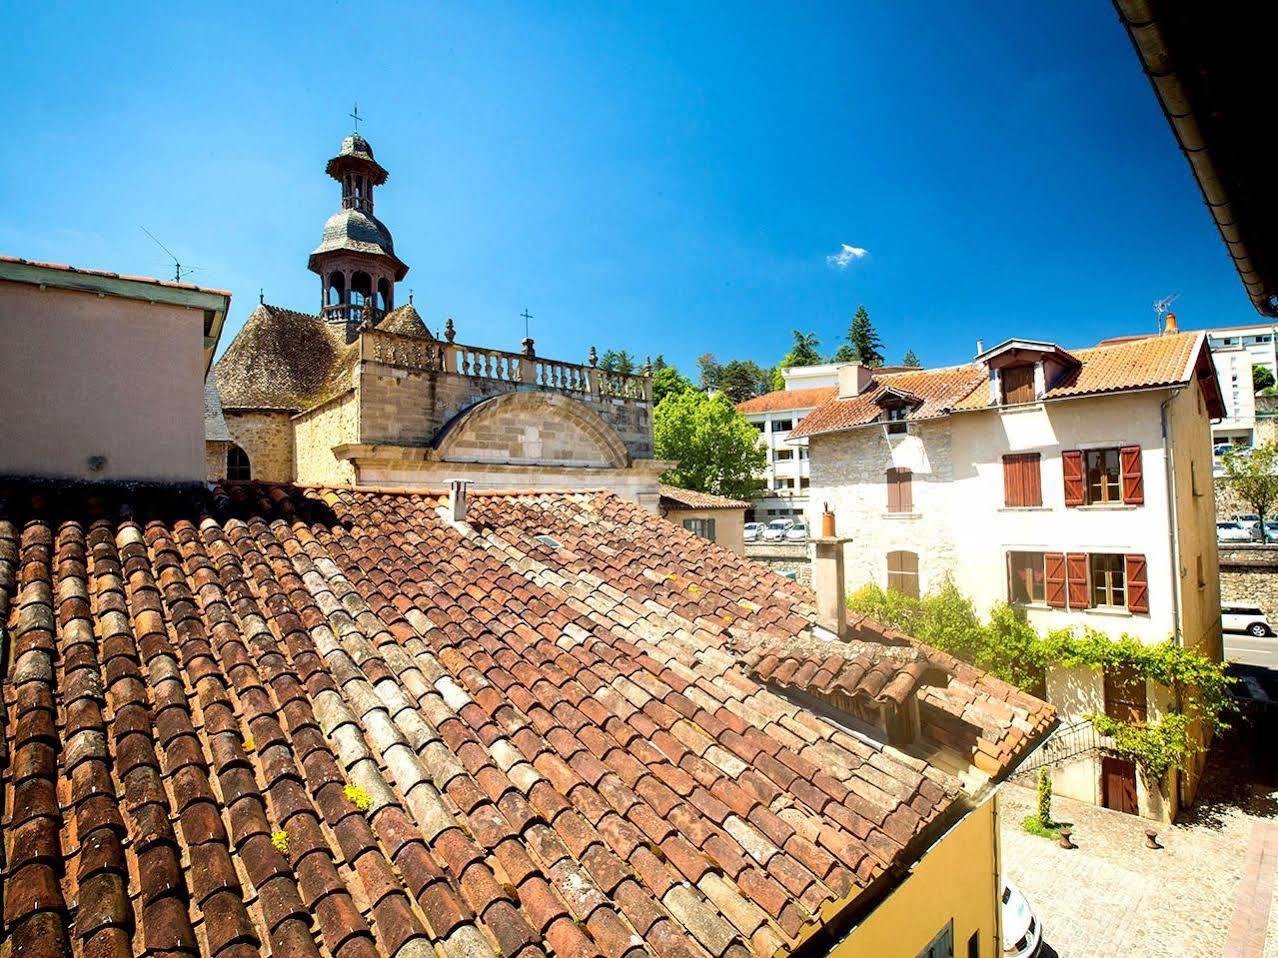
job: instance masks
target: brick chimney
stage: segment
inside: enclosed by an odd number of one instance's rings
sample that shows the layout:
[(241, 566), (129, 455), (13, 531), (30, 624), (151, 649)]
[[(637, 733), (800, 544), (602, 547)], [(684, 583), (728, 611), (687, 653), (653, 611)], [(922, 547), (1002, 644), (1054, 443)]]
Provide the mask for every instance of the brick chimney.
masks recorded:
[(1164, 334), (1174, 334), (1179, 332), (1178, 323), (1176, 315), (1172, 312), (1168, 312), (1165, 317)]
[(847, 610), (845, 598), (844, 547), (850, 538), (836, 536), (834, 515), (826, 505), (822, 515), (821, 535), (813, 540), (812, 584), (816, 595), (818, 624), (841, 638), (845, 636)]
[(840, 365), (837, 370), (838, 376), (838, 397), (842, 399), (854, 397), (864, 392), (873, 377), (873, 370), (859, 362), (854, 362)]

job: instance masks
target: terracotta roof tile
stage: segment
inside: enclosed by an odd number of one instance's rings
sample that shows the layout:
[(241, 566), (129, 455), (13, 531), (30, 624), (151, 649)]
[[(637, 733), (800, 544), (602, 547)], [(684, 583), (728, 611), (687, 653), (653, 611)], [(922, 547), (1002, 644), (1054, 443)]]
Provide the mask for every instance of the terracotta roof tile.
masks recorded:
[(988, 381), (983, 367), (968, 365), (941, 369), (913, 371), (876, 375), (863, 393), (851, 398), (839, 399), (836, 392), (801, 421), (789, 435), (794, 438), (836, 431), (873, 422), (880, 417), (883, 409), (874, 401), (889, 390), (910, 394), (921, 402), (909, 411), (907, 418), (913, 421), (924, 420), (943, 416), (979, 385)]
[[(463, 527), (445, 522), (440, 495), (240, 485), (212, 491), (88, 489), (52, 485), (0, 489), (0, 621), (12, 634), (13, 660), (3, 691), (10, 762), (3, 768), (6, 922), (16, 952), (132, 954), (173, 949), (215, 954), (450, 955), (762, 955), (789, 950), (819, 913), (880, 877), (918, 833), (959, 801), (959, 785), (907, 755), (857, 739), (771, 689), (740, 664), (740, 653), (811, 633), (811, 592), (606, 494), (533, 492), (474, 496)], [(975, 741), (956, 739), (983, 762), (1006, 761), (1044, 720), (1015, 692), (953, 665), (961, 678), (919, 701), (982, 731)], [(861, 660), (828, 652), (793, 670), (803, 681), (833, 687)], [(878, 696), (907, 695), (916, 666), (875, 662), (862, 670)], [(562, 545), (552, 550), (534, 538), (546, 532)]]
[(662, 508), (723, 509), (743, 509), (749, 507), (749, 502), (697, 491), (661, 484), (659, 488)]
[(757, 414), (773, 412), (800, 411), (814, 409), (837, 395), (837, 387), (813, 387), (801, 389), (772, 391), (737, 404), (737, 411), (743, 414)]

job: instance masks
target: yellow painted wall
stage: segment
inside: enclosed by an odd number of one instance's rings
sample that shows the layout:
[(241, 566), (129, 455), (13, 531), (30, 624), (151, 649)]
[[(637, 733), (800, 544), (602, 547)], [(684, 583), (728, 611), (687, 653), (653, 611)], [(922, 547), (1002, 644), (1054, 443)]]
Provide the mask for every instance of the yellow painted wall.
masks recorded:
[(980, 936), (980, 956), (991, 958), (1001, 955), (999, 901), (1001, 886), (998, 846), (999, 817), (997, 795), (992, 796), (940, 839), (916, 865), (909, 876), (830, 953), (833, 958), (914, 958), (951, 919), (954, 923), (954, 946), (956, 956), (966, 955), (968, 938), (975, 932)]
[(681, 527), (684, 519), (713, 519), (715, 523), (715, 542), (720, 545), (740, 555), (744, 555), (744, 508), (740, 509), (671, 509), (663, 511), (663, 517), (673, 524)]

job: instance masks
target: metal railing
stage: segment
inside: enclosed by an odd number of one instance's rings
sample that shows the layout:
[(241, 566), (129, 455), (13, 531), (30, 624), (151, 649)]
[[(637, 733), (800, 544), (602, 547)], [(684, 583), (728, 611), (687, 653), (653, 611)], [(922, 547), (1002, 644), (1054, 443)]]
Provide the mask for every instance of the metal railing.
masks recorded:
[(1106, 747), (1109, 739), (1097, 732), (1091, 721), (1084, 719), (1057, 728), (1047, 740), (1013, 773), (1012, 778), (1020, 777), (1044, 767), (1056, 766), (1072, 760), (1099, 753)]

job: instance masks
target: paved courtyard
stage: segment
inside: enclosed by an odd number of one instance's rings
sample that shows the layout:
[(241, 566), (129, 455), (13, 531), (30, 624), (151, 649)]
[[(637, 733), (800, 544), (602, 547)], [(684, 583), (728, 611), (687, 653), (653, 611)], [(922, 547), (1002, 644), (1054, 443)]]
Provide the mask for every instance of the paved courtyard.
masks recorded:
[[(1232, 780), (1231, 771), (1252, 769), (1247, 757), (1227, 748), (1213, 752), (1201, 799), (1175, 826), (1162, 825), (1060, 797), (1054, 799), (1053, 814), (1058, 820), (1072, 822), (1078, 850), (1063, 850), (1053, 842), (1024, 832), (1020, 824), (1035, 806), (1034, 790), (1011, 784), (1001, 793), (1003, 820), (1003, 860), (1006, 875), (1021, 888), (1043, 921), (1046, 941), (1060, 958), (1172, 956), (1187, 958), (1278, 958), (1278, 902), (1274, 901), (1274, 879), (1278, 864), (1278, 792), (1267, 785)], [(1145, 828), (1157, 827), (1162, 850), (1145, 847)]]

